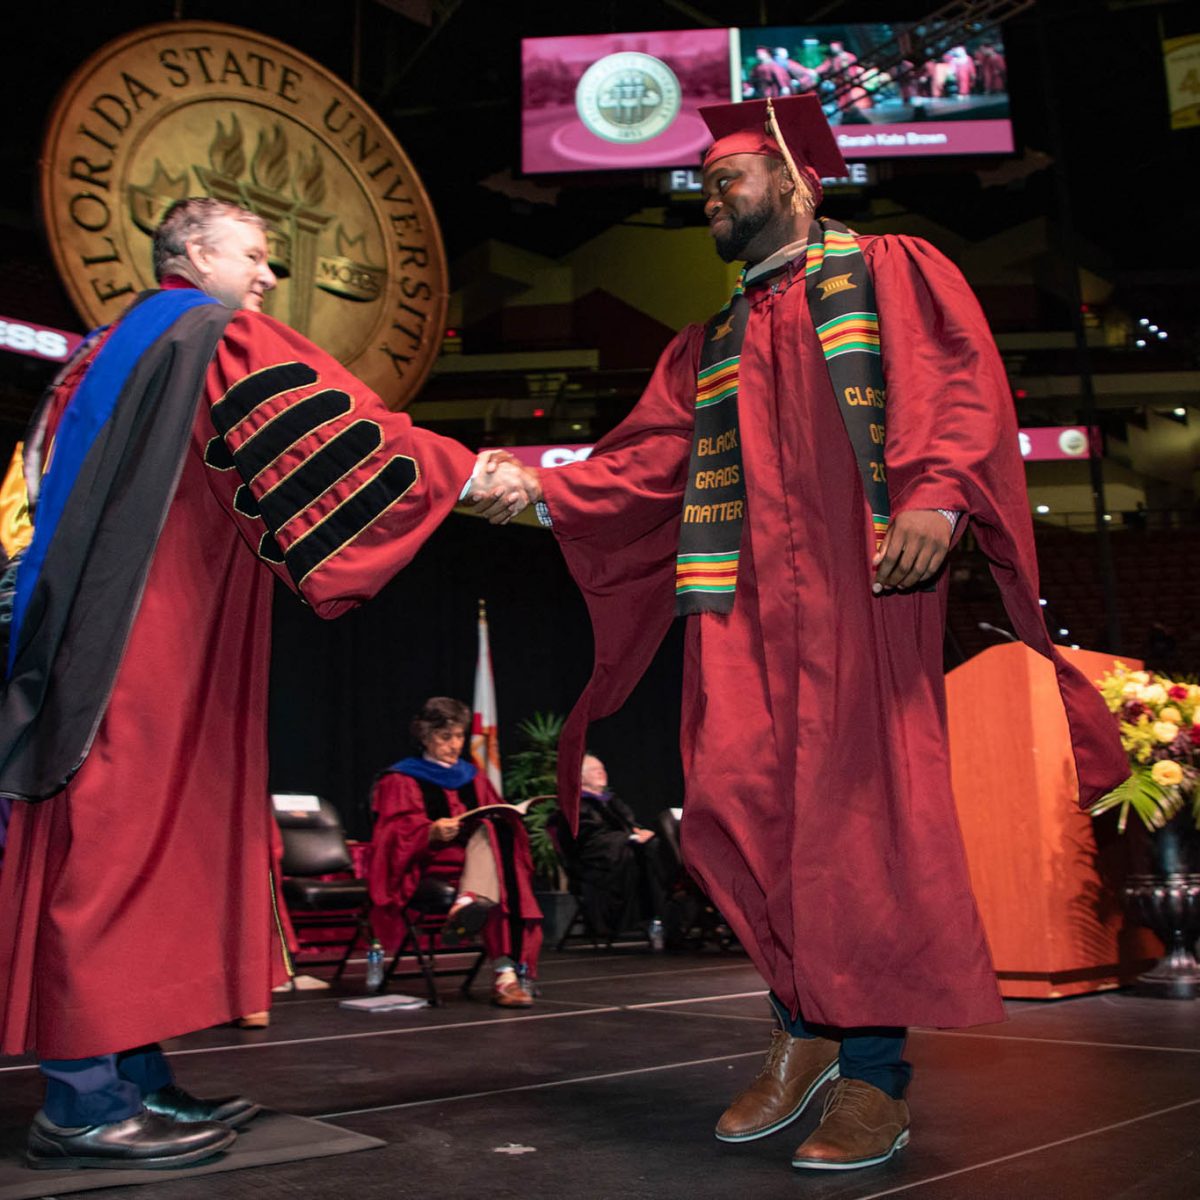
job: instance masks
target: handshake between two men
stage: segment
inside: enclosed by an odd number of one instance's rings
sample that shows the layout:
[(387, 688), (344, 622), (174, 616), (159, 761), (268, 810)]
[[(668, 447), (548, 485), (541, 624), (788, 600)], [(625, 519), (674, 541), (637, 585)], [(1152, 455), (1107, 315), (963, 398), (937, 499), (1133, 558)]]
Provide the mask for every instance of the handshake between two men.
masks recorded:
[(501, 449), (488, 449), (479, 454), (465, 497), (466, 502), (474, 506), (477, 514), (486, 518), (493, 524), (506, 524), (531, 504), (538, 502), (543, 497), (537, 470), (527, 467), (509, 452)]

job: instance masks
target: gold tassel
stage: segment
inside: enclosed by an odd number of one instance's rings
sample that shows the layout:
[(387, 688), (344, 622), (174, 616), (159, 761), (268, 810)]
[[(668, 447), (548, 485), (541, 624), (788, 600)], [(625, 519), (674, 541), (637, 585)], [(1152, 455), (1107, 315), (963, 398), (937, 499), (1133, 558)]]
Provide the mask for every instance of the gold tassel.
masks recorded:
[(772, 100), (769, 96), (766, 101), (767, 107), (767, 131), (779, 145), (786, 166), (794, 184), (794, 190), (791, 201), (793, 210), (798, 213), (807, 212), (811, 214), (815, 207), (814, 197), (811, 188), (798, 169), (783, 136), (775, 114)]

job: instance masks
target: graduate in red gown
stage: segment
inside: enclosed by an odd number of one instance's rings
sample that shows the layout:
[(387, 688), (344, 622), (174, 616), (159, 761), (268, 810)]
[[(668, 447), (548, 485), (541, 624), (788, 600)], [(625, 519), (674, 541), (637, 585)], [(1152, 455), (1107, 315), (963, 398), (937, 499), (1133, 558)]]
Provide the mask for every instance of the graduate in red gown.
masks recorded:
[(411, 734), (424, 753), (397, 761), (378, 777), (371, 797), (376, 818), (369, 875), (373, 930), (392, 949), (403, 935), (397, 919), (424, 880), (440, 880), (453, 898), (446, 925), (460, 935), (479, 934), (493, 968), (492, 1002), (500, 1007), (525, 1008), (534, 1002), (526, 981), (536, 978), (542, 935), (542, 914), (533, 892), (533, 867), (527, 831), (514, 809), (471, 824), (463, 820), (471, 810), (504, 803), (486, 776), (461, 755), (471, 714), (465, 703), (445, 697), (428, 699), (412, 722)]
[(272, 286), (263, 221), (244, 210), (211, 199), (174, 205), (155, 236), (155, 268), (163, 290), (144, 295), (116, 325), (94, 337), (51, 393), (28, 443), (27, 478), (37, 502), (34, 538), (18, 574), (0, 743), (0, 793), (33, 802), (16, 803), (0, 887), (0, 1052), (37, 1052), (50, 1084), (30, 1134), (30, 1162), (37, 1166), (184, 1165), (224, 1148), (256, 1107), (244, 1100), (202, 1102), (176, 1088), (156, 1042), (268, 1008), (272, 986), (289, 977), (271, 870), (266, 728), (272, 587), (278, 578), (323, 617), (332, 617), (373, 596), (405, 564), (450, 510), (473, 472), (474, 456), (458, 443), (416, 428), (315, 345), (258, 310)]
[(674, 615), (687, 617), (681, 740), (686, 789), (682, 832), (683, 854), (768, 981), (777, 1024), (765, 1068), (719, 1119), (716, 1136), (729, 1143), (761, 1138), (795, 1121), (825, 1082), (836, 1079), (821, 1125), (792, 1155), (797, 1168), (845, 1169), (883, 1162), (908, 1141), (906, 1026), (967, 1026), (1004, 1017), (986, 941), (974, 903), (950, 786), (942, 664), (947, 550), (968, 521), (988, 556), (1018, 636), (1053, 661), (1070, 724), (1082, 803), (1096, 799), (1128, 774), (1116, 733), (1095, 688), (1052, 649), (1038, 603), (1035, 553), (1010, 390), (978, 303), (954, 266), (919, 238), (857, 236), (834, 221), (813, 219), (822, 177), (844, 174), (844, 165), (815, 97), (776, 100), (769, 132), (766, 102), (702, 110), (717, 140), (705, 158), (705, 210), (719, 255), (748, 264), (728, 306), (706, 325), (685, 328), (666, 349), (637, 408), (581, 463), (524, 477), (489, 514), (498, 522), (530, 500), (540, 503), (588, 604), (596, 642), (594, 673), (560, 740), (560, 801), (570, 814), (588, 722), (618, 709), (647, 666)]
[(780, 97), (787, 94), (792, 79), (785, 66), (774, 59), (769, 48), (760, 45), (756, 50), (756, 61), (750, 70), (748, 78), (752, 95), (757, 98)]

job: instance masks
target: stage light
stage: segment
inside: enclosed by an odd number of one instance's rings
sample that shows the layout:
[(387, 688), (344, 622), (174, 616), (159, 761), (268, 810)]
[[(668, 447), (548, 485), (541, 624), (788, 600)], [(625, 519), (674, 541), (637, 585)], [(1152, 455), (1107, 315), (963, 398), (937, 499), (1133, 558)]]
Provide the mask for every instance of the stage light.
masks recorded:
[(1046, 514), (1050, 512), (1050, 507), (1044, 504), (1040, 504), (1036, 506), (1036, 512), (1040, 514)]
[(1063, 637), (1069, 636), (1069, 630), (1065, 628), (1060, 628), (1058, 631), (1058, 636)]
[(1045, 607), (1048, 603), (1045, 598), (1039, 598), (1039, 605)]
[(1069, 648), (1073, 650), (1078, 650), (1082, 647), (1077, 643), (1070, 643)]
[(1186, 416), (1186, 409), (1182, 407), (1176, 407), (1173, 411), (1173, 415), (1177, 417), (1181, 418)]
[(1103, 520), (1106, 522), (1111, 522), (1113, 519), (1112, 515), (1107, 513), (1103, 515)]
[(583, 429), (583, 425), (579, 423), (573, 423), (571, 426), (571, 430), (574, 432), (578, 432)]
[(1148, 327), (1149, 332), (1157, 333), (1159, 331), (1159, 327), (1154, 324), (1150, 324)]
[(1146, 341), (1143, 339), (1137, 339), (1135, 344), (1139, 348), (1144, 348), (1146, 345)]
[(1149, 318), (1140, 318), (1138, 324), (1144, 327), (1150, 325)]
[(541, 418), (545, 416), (545, 412), (544, 408), (535, 408), (532, 415), (536, 418)]
[(1167, 339), (1168, 335), (1166, 331), (1160, 331), (1156, 334), (1159, 339)]

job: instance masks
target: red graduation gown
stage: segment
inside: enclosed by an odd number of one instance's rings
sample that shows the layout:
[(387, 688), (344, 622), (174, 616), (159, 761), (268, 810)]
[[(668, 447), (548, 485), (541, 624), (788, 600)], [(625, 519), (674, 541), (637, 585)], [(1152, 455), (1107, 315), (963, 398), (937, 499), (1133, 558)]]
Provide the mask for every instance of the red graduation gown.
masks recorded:
[[(755, 295), (742, 352), (738, 407), (748, 502), (733, 612), (690, 617), (686, 633), (681, 742), (686, 786), (683, 853), (777, 995), (809, 1021), (840, 1026), (970, 1025), (1002, 1018), (987, 945), (971, 892), (950, 784), (942, 664), (947, 578), (932, 592), (872, 595), (868, 516), (862, 484), (800, 284)], [(1110, 716), (1093, 687), (1053, 651), (1038, 607), (1035, 553), (1009, 387), (979, 306), (956, 268), (924, 241), (891, 237), (861, 239), (877, 294), (888, 396), (886, 457), (893, 510), (947, 508), (969, 514), (1020, 637), (1054, 661), (1069, 717), (1083, 803), (1116, 785), (1128, 772)], [(619, 707), (647, 665), (673, 616), (674, 565), (690, 445), (696, 374), (703, 329), (692, 325), (669, 344), (638, 407), (585, 461), (542, 474), (545, 496), (568, 564), (588, 603), (597, 643), (594, 674), (569, 721), (560, 748), (560, 794), (573, 814), (587, 723)]]
[[(423, 877), (429, 875), (456, 885), (464, 867), (464, 844), (456, 842), (434, 848), (429, 846), (429, 829), (431, 825), (420, 786), (411, 776), (392, 770), (379, 778), (372, 793), (372, 808), (376, 816), (369, 872), (373, 930), (390, 949), (394, 949), (403, 935), (397, 919)], [(490, 819), (484, 825), (493, 848), (501, 896), (480, 936), (490, 958), (507, 955), (524, 960), (535, 978), (542, 937), (542, 914), (533, 891), (533, 867), (527, 832), (520, 820), (508, 822), (513, 832), (513, 864), (517, 895), (509, 895), (500, 842)], [(503, 802), (493, 786), (482, 773), (473, 779), (477, 807)], [(468, 811), (455, 789), (445, 789), (449, 816), (459, 816)], [(523, 922), (521, 946), (514, 948), (508, 915), (515, 912)]]
[(267, 528), (240, 488), (240, 473), (214, 456), (212, 408), (237, 381), (275, 364), (302, 362), (316, 370), (316, 382), (265, 400), (226, 440), (235, 447), (296, 402), (323, 389), (341, 390), (351, 399), (350, 409), (287, 448), (250, 486), (256, 502), (353, 421), (367, 419), (380, 431), (378, 448), (345, 464), (347, 473), (277, 533), (279, 546), (339, 525), (331, 513), (398, 455), (416, 460), (417, 482), (366, 526), (335, 547), (297, 584), (281, 564), (266, 564), (325, 618), (372, 596), (405, 564), (452, 507), (473, 466), (474, 455), (452, 440), (415, 428), (315, 345), (265, 315), (242, 311), (232, 319), (208, 371), (192, 434), (108, 707), (84, 766), (62, 793), (40, 805), (17, 804), (0, 885), (0, 1051), (66, 1059), (109, 1053), (182, 1034), (269, 1007), (271, 986), (287, 978), (271, 882), (266, 730), (272, 579), (258, 555)]

